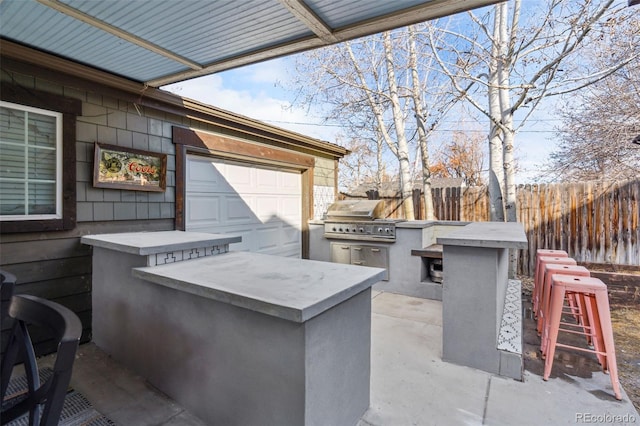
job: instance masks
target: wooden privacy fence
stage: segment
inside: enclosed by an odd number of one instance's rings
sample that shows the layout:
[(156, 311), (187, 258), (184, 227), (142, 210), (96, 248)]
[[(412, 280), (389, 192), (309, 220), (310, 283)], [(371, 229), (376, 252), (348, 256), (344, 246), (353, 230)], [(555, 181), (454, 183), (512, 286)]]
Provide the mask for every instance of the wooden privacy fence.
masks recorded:
[(640, 265), (640, 178), (632, 181), (614, 182), (590, 182), (566, 184), (532, 185), (522, 185), (518, 187), (517, 196), (518, 220), (524, 224), (529, 242), (529, 253), (521, 252), (520, 259), (523, 273), (533, 274), (535, 252), (537, 248), (552, 248), (566, 250), (570, 256), (581, 262), (633, 265)]
[[(535, 265), (535, 253), (538, 248), (565, 249), (570, 256), (581, 262), (627, 265), (640, 265), (640, 179), (617, 182), (591, 182), (548, 184), (527, 184), (517, 186), (517, 217), (525, 229), (528, 241), (528, 249), (520, 251), (518, 273), (532, 276)], [(472, 221), (489, 221), (489, 209), (487, 187), (434, 188), (432, 192), (435, 216), (439, 220)], [(385, 198), (388, 217), (402, 218), (401, 200), (397, 198)], [(425, 218), (420, 191), (414, 191), (414, 202), (417, 218)]]

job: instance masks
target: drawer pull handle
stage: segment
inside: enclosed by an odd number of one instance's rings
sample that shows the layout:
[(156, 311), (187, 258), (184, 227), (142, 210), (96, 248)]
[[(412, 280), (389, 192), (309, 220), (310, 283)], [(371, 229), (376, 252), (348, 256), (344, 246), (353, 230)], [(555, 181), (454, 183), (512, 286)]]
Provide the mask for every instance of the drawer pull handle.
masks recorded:
[(380, 252), (380, 249), (374, 248), (370, 250), (373, 252)]
[(363, 265), (363, 262), (354, 261), (353, 264), (356, 265)]
[(361, 251), (363, 249), (360, 247), (353, 247), (353, 249), (357, 251)]

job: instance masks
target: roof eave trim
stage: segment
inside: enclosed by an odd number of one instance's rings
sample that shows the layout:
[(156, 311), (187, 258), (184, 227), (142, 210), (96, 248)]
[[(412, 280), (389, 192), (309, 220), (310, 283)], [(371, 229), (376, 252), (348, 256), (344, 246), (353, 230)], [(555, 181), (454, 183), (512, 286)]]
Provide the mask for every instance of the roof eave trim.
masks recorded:
[(0, 53), (4, 56), (23, 62), (32, 64), (66, 74), (80, 77), (95, 83), (135, 95), (140, 104), (145, 104), (145, 99), (154, 102), (148, 102), (147, 106), (154, 108), (159, 108), (158, 103), (169, 105), (175, 109), (183, 109), (187, 117), (194, 120), (208, 123), (249, 135), (265, 138), (282, 144), (304, 148), (337, 158), (341, 158), (350, 153), (347, 149), (332, 143), (307, 136), (203, 103), (192, 99), (184, 98), (164, 90), (159, 89), (72, 61), (24, 46), (5, 39), (0, 38), (1, 48)]

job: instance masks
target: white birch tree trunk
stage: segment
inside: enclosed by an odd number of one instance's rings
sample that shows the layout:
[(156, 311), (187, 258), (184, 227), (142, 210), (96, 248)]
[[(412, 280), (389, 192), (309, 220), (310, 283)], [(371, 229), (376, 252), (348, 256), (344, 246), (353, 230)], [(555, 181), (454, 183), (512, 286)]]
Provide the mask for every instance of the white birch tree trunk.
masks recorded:
[[(504, 180), (503, 188), (504, 192), (504, 198), (503, 202), (507, 222), (517, 222), (516, 201), (515, 170), (514, 145), (515, 132), (514, 128), (513, 109), (510, 93), (510, 72), (511, 64), (509, 51), (507, 21), (508, 7), (506, 3), (502, 3), (496, 6), (500, 11), (498, 48), (499, 50), (499, 64), (498, 68), (499, 82), (499, 95), (501, 110)], [(519, 11), (520, 0), (515, 0), (514, 25), (512, 28), (512, 33), (517, 32), (517, 24)]]
[(376, 148), (377, 146), (376, 154), (377, 168), (376, 177), (376, 181), (377, 189), (380, 189), (386, 171), (384, 167), (383, 152), (383, 138), (380, 132), (376, 132)]
[(495, 9), (492, 48), (489, 69), (488, 89), (490, 122), (489, 145), (490, 164), (488, 189), (489, 193), (490, 216), (490, 220), (504, 222), (504, 201), (503, 194), (504, 172), (503, 161), (504, 157), (503, 150), (503, 140), (504, 134), (501, 126), (502, 118), (502, 110), (500, 88), (500, 72), (501, 66), (499, 41), (501, 36), (502, 15), (500, 5), (496, 5)]
[[(395, 72), (393, 72), (393, 63), (389, 64), (389, 60), (393, 61), (393, 54), (391, 50), (390, 39), (389, 33), (384, 33), (388, 41), (388, 50), (386, 42), (382, 42), (385, 46), (385, 62), (387, 62), (387, 69), (391, 68), (392, 74), (387, 76), (389, 83), (390, 97), (393, 109), (394, 124), (396, 129), (397, 141), (394, 143), (385, 123), (384, 116), (381, 106), (377, 103), (372, 91), (367, 89), (366, 78), (362, 70), (361, 70), (348, 42), (344, 44), (354, 67), (356, 74), (361, 86), (364, 90), (367, 100), (376, 120), (378, 133), (399, 161), (401, 188), (401, 192), (403, 199), (403, 211), (407, 220), (415, 220), (412, 198), (411, 177), (408, 144), (405, 135), (405, 129), (397, 91), (397, 85), (395, 82)], [(382, 150), (379, 148), (378, 157), (380, 160)]]
[[(427, 135), (424, 126), (419, 123), (417, 127), (418, 141), (420, 149), (422, 170), (422, 181), (425, 210), (425, 220), (435, 220), (431, 186), (431, 177)], [(409, 66), (411, 73), (411, 89), (416, 118), (418, 120), (422, 120), (424, 116), (421, 97), (419, 79), (417, 65), (417, 55), (415, 43), (415, 29), (412, 25), (408, 27), (409, 35)]]
[(390, 32), (383, 32), (383, 43), (385, 54), (385, 62), (389, 87), (389, 92), (394, 124), (396, 133), (397, 155), (399, 162), (402, 203), (404, 214), (406, 220), (415, 220), (415, 215), (413, 206), (411, 168), (408, 144), (405, 133), (405, 125), (399, 98), (398, 87), (395, 74)]
[[(455, 90), (489, 119), (490, 174), (489, 179), (490, 221), (517, 221), (515, 181), (514, 140), (516, 131), (521, 128), (544, 98), (570, 93), (579, 90), (603, 79), (640, 57), (640, 51), (633, 42), (626, 43), (613, 60), (604, 67), (590, 71), (585, 69), (580, 53), (585, 44), (589, 42), (589, 34), (602, 38), (603, 28), (615, 23), (619, 19), (627, 19), (625, 12), (612, 10), (615, 0), (575, 2), (556, 0), (546, 2), (541, 21), (529, 26), (523, 32), (520, 23), (522, 0), (514, 0), (493, 6), (494, 21), (493, 30), (469, 11), (469, 16), (478, 26), (478, 32), (487, 38), (489, 44), (476, 43), (477, 38), (445, 29), (441, 30), (448, 35), (456, 35), (461, 42), (460, 47), (451, 42), (443, 47), (436, 44), (434, 36), (430, 34), (431, 49), (440, 67), (450, 79)], [(474, 97), (471, 89), (485, 84), (488, 101), (486, 107)], [(513, 114), (522, 107), (528, 107), (527, 111), (516, 126)], [(455, 52), (455, 60), (451, 60), (445, 55), (440, 56), (439, 49), (445, 52)], [(460, 53), (470, 50), (476, 51), (470, 58)], [(476, 64), (486, 64), (489, 70), (485, 73)], [(569, 19), (561, 14), (570, 9), (573, 13)], [(509, 25), (507, 14), (511, 6), (513, 11)]]
[[(499, 61), (498, 63), (499, 97), (501, 112), (501, 120), (504, 178), (503, 191), (504, 197), (503, 204), (507, 222), (517, 222), (515, 182), (514, 145), (515, 132), (514, 127), (512, 103), (510, 93), (510, 81), (511, 57), (509, 52), (511, 43), (514, 39), (509, 40), (507, 21), (508, 8), (506, 3), (496, 4), (496, 13), (499, 17), (498, 39), (494, 41), (498, 46)], [(510, 278), (515, 278), (517, 270), (518, 250), (509, 248), (509, 266), (508, 273)], [(520, 0), (514, 0), (514, 19), (512, 29), (512, 34), (516, 33), (520, 7)]]

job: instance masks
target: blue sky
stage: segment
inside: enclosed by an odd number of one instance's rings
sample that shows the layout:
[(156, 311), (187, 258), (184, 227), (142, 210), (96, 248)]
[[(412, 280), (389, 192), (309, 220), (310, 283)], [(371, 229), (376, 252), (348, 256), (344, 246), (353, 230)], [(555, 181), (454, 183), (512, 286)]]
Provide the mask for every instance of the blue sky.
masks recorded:
[[(334, 143), (340, 131), (339, 127), (323, 125), (320, 111), (312, 109), (290, 108), (294, 95), (277, 83), (288, 80), (294, 66), (294, 57), (285, 57), (216, 74), (174, 84), (162, 88), (176, 94), (262, 121), (309, 136)], [(516, 137), (516, 153), (520, 168), (516, 183), (532, 183), (553, 147), (554, 126), (559, 124), (552, 104), (546, 108), (542, 107), (531, 117), (528, 125)], [(451, 128), (453, 124), (442, 128)]]
[(281, 58), (220, 73), (190, 80), (170, 85), (162, 88), (181, 96), (197, 100), (205, 103), (313, 137), (335, 143), (335, 136), (339, 129), (332, 127), (318, 125), (321, 121), (318, 113), (300, 108), (291, 108), (293, 94), (286, 91), (279, 83), (286, 80), (293, 65), (293, 57)]

